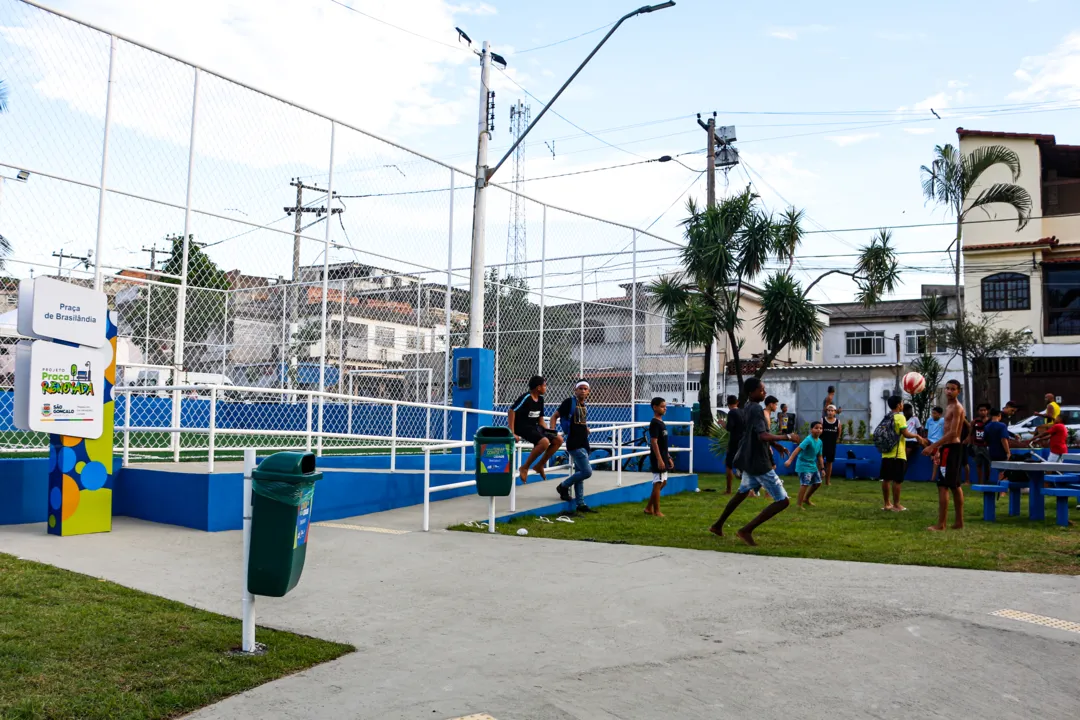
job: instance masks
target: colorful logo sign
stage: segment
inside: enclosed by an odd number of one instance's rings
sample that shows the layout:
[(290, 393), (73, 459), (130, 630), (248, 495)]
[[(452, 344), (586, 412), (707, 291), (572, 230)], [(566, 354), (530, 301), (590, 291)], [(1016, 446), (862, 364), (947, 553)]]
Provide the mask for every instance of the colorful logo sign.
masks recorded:
[[(54, 395), (83, 396), (95, 396), (91, 361), (86, 360), (81, 368), (76, 364), (72, 364), (69, 368), (63, 369), (47, 367), (42, 370), (41, 377), (41, 386), (43, 394)], [(58, 411), (60, 406), (55, 406)]]

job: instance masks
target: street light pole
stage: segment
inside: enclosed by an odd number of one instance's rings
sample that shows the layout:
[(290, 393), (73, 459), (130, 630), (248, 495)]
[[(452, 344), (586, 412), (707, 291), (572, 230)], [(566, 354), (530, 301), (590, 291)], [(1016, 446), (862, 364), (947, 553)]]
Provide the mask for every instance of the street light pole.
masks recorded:
[(487, 152), (490, 136), (488, 130), (488, 75), (490, 64), (489, 44), (485, 41), (481, 53), (481, 88), (477, 169), (474, 208), (470, 284), (471, 293), (469, 347), (476, 348), (483, 347), (485, 253), (484, 242), (484, 230), (486, 207), (485, 191), (492, 177), (511, 155), (564, 91), (624, 21), (630, 18), (675, 6), (675, 2), (671, 0), (660, 4), (642, 7), (625, 15), (618, 20), (520, 135), (506, 153), (493, 168), (487, 168)]

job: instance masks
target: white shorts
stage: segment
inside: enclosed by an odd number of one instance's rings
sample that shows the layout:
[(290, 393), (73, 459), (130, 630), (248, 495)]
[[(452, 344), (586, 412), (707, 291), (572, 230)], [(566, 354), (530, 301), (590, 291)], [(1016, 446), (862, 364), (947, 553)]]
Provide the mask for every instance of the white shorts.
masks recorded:
[(1062, 454), (1048, 453), (1047, 462), (1062, 462)]
[(668, 479), (668, 472), (663, 472), (661, 473), (654, 473), (652, 482), (655, 484), (662, 483), (666, 483)]

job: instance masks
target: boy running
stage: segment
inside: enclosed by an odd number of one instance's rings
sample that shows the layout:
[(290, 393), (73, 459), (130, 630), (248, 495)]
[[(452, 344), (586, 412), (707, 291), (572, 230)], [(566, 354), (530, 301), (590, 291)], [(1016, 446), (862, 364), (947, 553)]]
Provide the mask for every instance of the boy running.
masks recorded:
[(563, 501), (571, 502), (570, 487), (574, 488), (576, 513), (596, 512), (586, 505), (584, 498), (584, 481), (591, 477), (593, 471), (589, 458), (590, 451), (586, 401), (590, 393), (590, 385), (586, 380), (580, 380), (574, 386), (573, 397), (565, 399), (550, 419), (550, 429), (557, 430), (560, 418), (567, 449), (574, 471), (569, 477), (557, 486), (558, 495)]
[(946, 383), (945, 391), (947, 399), (944, 427), (942, 438), (926, 447), (923, 451), (924, 455), (931, 456), (940, 449), (943, 472), (937, 478), (939, 501), (938, 523), (927, 528), (931, 531), (945, 531), (948, 511), (949, 495), (951, 491), (955, 508), (955, 521), (952, 529), (963, 529), (963, 494), (961, 473), (963, 450), (961, 443), (961, 430), (965, 423), (963, 406), (957, 401), (962, 389), (958, 380), (952, 379)]
[(790, 503), (782, 482), (774, 470), (770, 443), (784, 441), (800, 442), (797, 433), (785, 436), (770, 434), (761, 402), (766, 398), (765, 386), (759, 378), (752, 377), (746, 380), (744, 387), (750, 400), (744, 410), (745, 430), (735, 461), (735, 467), (742, 472), (741, 482), (738, 492), (730, 499), (720, 518), (708, 529), (715, 535), (723, 538), (723, 527), (727, 519), (749, 495), (752, 489), (766, 488), (774, 501), (766, 507), (749, 523), (736, 532), (736, 536), (748, 545), (755, 546), (753, 533), (756, 528), (788, 507)]
[(908, 429), (907, 420), (903, 413), (903, 399), (899, 396), (891, 396), (888, 400), (889, 410), (893, 417), (894, 428), (898, 437), (897, 444), (890, 450), (882, 453), (881, 472), (881, 480), (884, 503), (883, 510), (887, 511), (902, 512), (908, 509), (899, 503), (901, 490), (905, 477), (907, 464), (906, 457), (906, 439), (914, 440), (924, 446), (928, 444), (927, 440)]
[(546, 479), (545, 467), (548, 460), (561, 446), (563, 441), (556, 433), (544, 427), (543, 423), (544, 411), (544, 394), (546, 390), (546, 380), (541, 376), (533, 376), (529, 382), (529, 391), (521, 396), (512, 403), (508, 411), (508, 422), (517, 440), (525, 440), (533, 445), (532, 451), (519, 470), (519, 476), (523, 484), (527, 483), (529, 470), (537, 458), (542, 456), (534, 469), (542, 479)]
[(796, 461), (796, 470), (800, 480), (800, 487), (797, 505), (800, 509), (805, 506), (814, 506), (810, 499), (820, 486), (822, 481), (821, 472), (824, 468), (822, 453), (823, 443), (821, 439), (823, 427), (822, 421), (814, 421), (810, 428), (810, 436), (802, 440), (801, 444), (796, 448), (786, 462), (785, 466), (790, 467), (793, 461)]
[(650, 497), (644, 512), (657, 517), (664, 517), (659, 508), (660, 493), (667, 482), (667, 472), (673, 468), (673, 462), (668, 449), (668, 432), (665, 424), (662, 419), (666, 412), (666, 401), (662, 398), (656, 397), (650, 402), (654, 415), (649, 426), (651, 470), (653, 474), (653, 483)]
[(836, 407), (831, 404), (825, 407), (825, 412), (822, 422), (822, 432), (820, 436), (822, 443), (822, 457), (824, 465), (824, 479), (826, 487), (830, 485), (833, 466), (835, 459), (837, 445), (842, 435), (842, 426), (836, 415)]

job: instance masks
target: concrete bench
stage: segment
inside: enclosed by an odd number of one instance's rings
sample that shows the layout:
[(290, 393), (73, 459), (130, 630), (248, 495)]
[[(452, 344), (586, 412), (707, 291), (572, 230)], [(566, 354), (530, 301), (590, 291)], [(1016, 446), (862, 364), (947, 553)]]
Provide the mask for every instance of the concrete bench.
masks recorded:
[(1056, 524), (1060, 526), (1070, 526), (1068, 498), (1073, 497), (1080, 498), (1080, 488), (1072, 487), (1052, 487), (1043, 489), (1043, 496), (1056, 497)]

